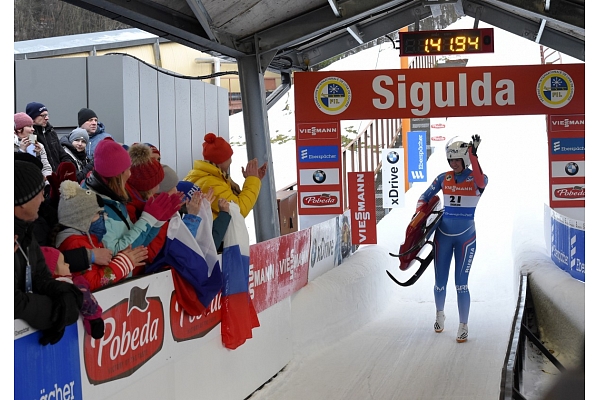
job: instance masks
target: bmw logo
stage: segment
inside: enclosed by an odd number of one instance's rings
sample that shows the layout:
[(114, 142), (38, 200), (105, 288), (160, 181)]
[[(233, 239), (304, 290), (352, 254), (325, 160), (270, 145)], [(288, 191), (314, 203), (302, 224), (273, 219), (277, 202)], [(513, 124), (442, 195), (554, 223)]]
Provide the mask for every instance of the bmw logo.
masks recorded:
[(316, 170), (313, 174), (313, 181), (318, 184), (322, 184), (326, 179), (326, 173), (322, 170)]
[(392, 151), (388, 153), (387, 158), (388, 162), (392, 164), (394, 164), (398, 162), (399, 160), (399, 155), (396, 151)]
[(572, 176), (576, 175), (579, 171), (579, 166), (574, 162), (570, 162), (566, 164), (565, 169), (566, 174)]

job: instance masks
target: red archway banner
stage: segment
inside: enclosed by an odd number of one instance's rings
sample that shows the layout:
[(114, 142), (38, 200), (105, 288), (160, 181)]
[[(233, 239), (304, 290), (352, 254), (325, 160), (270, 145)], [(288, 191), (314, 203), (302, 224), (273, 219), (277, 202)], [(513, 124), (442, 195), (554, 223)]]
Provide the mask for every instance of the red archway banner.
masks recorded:
[(585, 64), (562, 64), (558, 65), (531, 65), (426, 69), (304, 72), (295, 73), (296, 123), (364, 119), (456, 117), (475, 116), (551, 114), (584, 114), (585, 87), (584, 82)]

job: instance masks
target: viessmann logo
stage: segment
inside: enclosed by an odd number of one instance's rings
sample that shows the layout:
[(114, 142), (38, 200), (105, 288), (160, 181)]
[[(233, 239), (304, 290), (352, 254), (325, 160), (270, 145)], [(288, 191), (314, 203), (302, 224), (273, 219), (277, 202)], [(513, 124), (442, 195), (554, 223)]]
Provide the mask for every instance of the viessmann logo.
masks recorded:
[(164, 341), (164, 319), (163, 306), (159, 297), (146, 297), (148, 288), (133, 287), (130, 292), (130, 296), (116, 304), (102, 314), (105, 324), (105, 333), (103, 338), (97, 340), (86, 335), (84, 341), (84, 362), (88, 378), (91, 383), (96, 385), (130, 376), (159, 352), (162, 348)]

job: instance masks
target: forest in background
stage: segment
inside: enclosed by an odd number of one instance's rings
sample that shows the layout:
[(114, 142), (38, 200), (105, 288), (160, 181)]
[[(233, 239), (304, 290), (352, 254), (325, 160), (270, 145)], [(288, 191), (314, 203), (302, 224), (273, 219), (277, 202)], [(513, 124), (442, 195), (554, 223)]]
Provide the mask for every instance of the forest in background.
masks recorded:
[(14, 42), (44, 38), (121, 29), (130, 28), (130, 26), (59, 0), (14, 0)]

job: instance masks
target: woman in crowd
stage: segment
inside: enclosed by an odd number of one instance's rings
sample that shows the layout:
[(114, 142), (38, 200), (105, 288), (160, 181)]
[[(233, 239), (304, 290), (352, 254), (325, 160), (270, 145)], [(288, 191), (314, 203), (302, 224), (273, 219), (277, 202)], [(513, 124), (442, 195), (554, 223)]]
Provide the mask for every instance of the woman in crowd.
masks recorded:
[(221, 198), (228, 202), (232, 201), (239, 205), (241, 214), (245, 218), (253, 208), (261, 188), (261, 179), (266, 175), (267, 163), (259, 168), (257, 159), (250, 160), (245, 170), (242, 166), (242, 171), (245, 181), (241, 189), (231, 178), (229, 174), (229, 168), (232, 162), (233, 151), (228, 142), (212, 133), (205, 134), (203, 146), (203, 160), (195, 160), (193, 168), (183, 180), (193, 183), (206, 193), (209, 188), (213, 188), (215, 200), (211, 205), (214, 219), (218, 216), (220, 211), (219, 202)]
[(48, 161), (46, 152), (44, 146), (35, 139), (36, 135), (34, 133), (33, 120), (25, 113), (22, 112), (14, 114), (14, 152), (28, 153), (39, 159), (42, 164), (42, 174), (46, 177), (52, 175), (52, 167)]
[(94, 170), (86, 179), (82, 186), (92, 190), (101, 196), (104, 203), (106, 233), (104, 235), (102, 241), (105, 247), (110, 249), (115, 254), (129, 247), (147, 246), (156, 235), (161, 227), (180, 207), (180, 197), (176, 195), (161, 194), (146, 202), (143, 211), (138, 219), (134, 224), (129, 217), (126, 205), (129, 200), (125, 185), (131, 174), (130, 168), (131, 164), (130, 156), (122, 146), (111, 139), (107, 138), (99, 142), (94, 153)]

